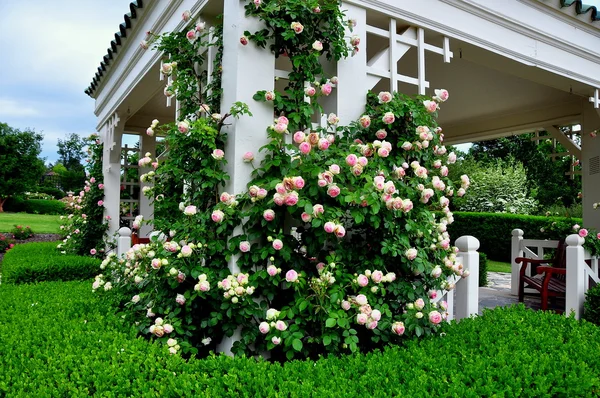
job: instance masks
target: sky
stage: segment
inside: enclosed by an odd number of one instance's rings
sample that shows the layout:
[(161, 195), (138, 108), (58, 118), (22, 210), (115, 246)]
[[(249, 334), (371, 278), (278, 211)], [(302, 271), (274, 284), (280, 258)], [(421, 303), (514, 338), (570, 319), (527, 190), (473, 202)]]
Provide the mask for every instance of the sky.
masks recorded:
[(0, 0), (0, 47), (2, 58), (0, 65), (0, 122), (21, 129), (30, 128), (44, 135), (41, 157), (45, 157), (47, 162), (55, 162), (58, 157), (56, 144), (59, 138), (64, 139), (70, 132), (86, 136), (96, 131), (96, 118), (94, 114), (94, 100), (84, 93), (96, 71), (128, 9), (129, 0)]
[[(0, 64), (0, 122), (21, 129), (30, 128), (42, 133), (44, 138), (41, 156), (48, 162), (55, 162), (58, 157), (56, 144), (59, 138), (64, 139), (71, 133), (87, 136), (95, 131), (94, 100), (83, 93), (92, 79), (124, 15), (128, 10), (129, 0), (0, 0), (0, 49), (2, 56)], [(587, 0), (586, 3), (600, 6), (600, 0)]]

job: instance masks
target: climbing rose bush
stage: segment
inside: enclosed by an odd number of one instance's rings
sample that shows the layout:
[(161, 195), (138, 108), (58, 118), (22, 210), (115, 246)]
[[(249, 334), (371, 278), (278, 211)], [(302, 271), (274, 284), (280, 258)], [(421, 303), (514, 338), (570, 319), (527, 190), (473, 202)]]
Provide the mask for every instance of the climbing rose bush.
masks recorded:
[[(222, 189), (229, 177), (223, 169), (230, 155), (224, 151), (226, 136), (219, 131), (228, 116), (247, 113), (239, 103), (226, 115), (208, 116), (203, 105), (171, 125), (150, 127), (164, 134), (169, 156), (141, 179), (154, 185), (145, 193), (154, 199), (156, 233), (148, 245), (136, 245), (122, 258), (107, 256), (93, 287), (100, 292), (116, 292), (125, 296), (124, 313), (144, 333), (164, 342), (167, 351), (205, 355), (227, 336), (235, 336), (232, 352), (251, 356), (268, 350), (274, 360), (367, 350), (401, 342), (405, 338), (435, 334), (447, 315), (447, 303), (439, 300), (445, 291), (453, 289), (458, 278), (469, 275), (458, 261), (446, 228), (454, 220), (449, 208), (451, 196), (467, 191), (470, 181), (467, 175), (459, 177), (456, 187), (448, 175), (448, 165), (457, 159), (443, 144), (443, 132), (434, 119), (442, 103), (450, 97), (446, 90), (437, 90), (435, 96), (411, 98), (397, 93), (369, 93), (364, 114), (350, 126), (341, 126), (336, 114), (328, 114), (326, 127), (312, 128), (311, 115), (322, 110), (319, 99), (332, 93), (339, 81), (335, 76), (326, 76), (318, 59), (321, 55), (336, 60), (359, 48), (360, 39), (346, 37), (345, 28), (356, 24), (345, 20), (336, 1), (319, 6), (318, 1), (250, 2), (246, 12), (263, 20), (269, 29), (259, 32), (243, 32), (246, 39), (260, 46), (276, 34), (275, 55), (287, 54), (294, 66), (289, 85), (282, 91), (259, 91), (253, 99), (273, 103), (275, 117), (266, 130), (266, 142), (259, 157), (251, 153), (237, 155), (254, 171), (245, 193), (226, 192)], [(196, 45), (203, 39), (182, 38), (185, 46)], [(195, 102), (208, 103), (208, 98), (193, 97)]]

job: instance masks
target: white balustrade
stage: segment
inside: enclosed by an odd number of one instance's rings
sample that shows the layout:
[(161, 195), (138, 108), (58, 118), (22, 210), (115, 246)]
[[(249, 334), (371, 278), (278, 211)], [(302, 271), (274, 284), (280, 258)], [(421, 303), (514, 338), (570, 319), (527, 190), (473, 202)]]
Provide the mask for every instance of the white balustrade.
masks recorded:
[(131, 247), (131, 238), (132, 230), (126, 227), (123, 227), (118, 230), (117, 249), (117, 254), (119, 258), (123, 258), (125, 254)]
[(463, 267), (463, 272), (467, 271), (471, 274), (466, 278), (462, 278), (456, 282), (456, 319), (458, 320), (476, 315), (479, 309), (479, 253), (476, 251), (480, 248), (480, 243), (478, 239), (472, 236), (462, 236), (457, 239), (455, 244), (459, 250), (457, 257), (461, 259)]
[[(524, 232), (520, 229), (514, 229), (512, 232), (511, 255), (511, 294), (517, 296), (518, 294), (518, 287), (520, 276), (521, 263), (516, 263), (515, 258), (522, 257), (534, 259), (543, 259), (544, 255), (545, 249), (557, 249), (559, 241), (555, 240), (545, 240), (525, 239), (523, 238)], [(531, 268), (529, 265), (526, 270), (526, 275), (531, 277)], [(526, 293), (536, 292), (533, 289), (525, 289)]]

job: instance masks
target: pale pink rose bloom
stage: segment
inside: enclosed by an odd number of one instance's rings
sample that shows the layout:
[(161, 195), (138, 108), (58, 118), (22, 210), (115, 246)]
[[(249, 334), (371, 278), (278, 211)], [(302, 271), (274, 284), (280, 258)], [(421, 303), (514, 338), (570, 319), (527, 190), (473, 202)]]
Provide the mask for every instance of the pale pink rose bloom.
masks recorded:
[(340, 193), (341, 192), (339, 187), (336, 185), (330, 185), (328, 188), (327, 193), (330, 197), (334, 198), (338, 196)]
[(350, 43), (353, 47), (357, 47), (360, 44), (361, 40), (359, 36), (357, 35), (353, 35), (350, 39)]
[(417, 257), (418, 253), (417, 249), (413, 248), (411, 248), (405, 251), (405, 255), (408, 259), (412, 261), (413, 260)]
[(395, 116), (393, 112), (386, 112), (382, 118), (382, 121), (387, 124), (391, 124), (394, 123), (395, 119)]
[(360, 287), (365, 287), (368, 285), (369, 281), (367, 277), (365, 275), (361, 274), (357, 277), (357, 282)]
[(280, 116), (279, 118), (278, 116), (277, 123), (281, 123), (287, 125), (289, 124), (289, 120), (288, 118), (284, 116)]
[(184, 305), (186, 301), (186, 299), (183, 295), (179, 294), (177, 294), (176, 298), (176, 302), (180, 305)]
[(282, 134), (286, 132), (287, 130), (288, 124), (282, 123), (277, 123), (273, 128), (276, 133)]
[(327, 186), (327, 181), (323, 179), (319, 179), (318, 182), (319, 187), (323, 187)]
[(254, 154), (251, 152), (246, 152), (243, 156), (242, 158), (245, 163), (249, 163), (253, 161), (254, 159)]
[(332, 91), (332, 87), (331, 84), (327, 83), (326, 83), (321, 86), (321, 93), (326, 96), (330, 95)]
[(299, 34), (303, 32), (304, 28), (302, 24), (298, 22), (292, 22), (291, 25), (291, 29), (293, 29), (296, 34)]
[(407, 141), (403, 143), (401, 147), (403, 148), (401, 149), (407, 150), (407, 151), (412, 149), (412, 144), (409, 142)]
[(300, 142), (299, 148), (302, 154), (306, 155), (310, 152), (312, 148), (310, 144), (307, 142), (302, 142), (301, 144)]
[(371, 312), (371, 318), (375, 321), (379, 321), (381, 318), (381, 312), (379, 310), (375, 309)]
[(337, 225), (334, 232), (335, 232), (335, 234), (338, 238), (342, 238), (345, 236), (346, 232), (345, 228), (341, 225)]
[(438, 294), (437, 291), (433, 290), (430, 290), (428, 293), (429, 298), (433, 300), (434, 299), (436, 298)]
[(304, 91), (306, 96), (313, 97), (316, 93), (316, 89), (314, 87), (310, 86), (311, 87), (306, 87)]
[(185, 215), (190, 216), (194, 215), (197, 213), (197, 209), (196, 206), (190, 205), (189, 205), (185, 207), (184, 211), (183, 211)]
[(287, 193), (287, 191), (283, 183), (278, 183), (275, 188), (276, 192), (282, 195)]
[(422, 102), (424, 103), (423, 104), (427, 111), (427, 112), (431, 113), (435, 112), (438, 108), (438, 104), (435, 101), (427, 100)]
[(368, 317), (366, 314), (358, 313), (356, 317), (356, 322), (361, 325), (367, 324), (366, 323), (368, 319)]
[(275, 193), (273, 197), (274, 202), (276, 205), (281, 206), (284, 204), (285, 200), (285, 196), (279, 193)]
[(457, 196), (460, 197), (464, 196), (466, 192), (465, 189), (461, 188), (457, 191)]
[(212, 212), (211, 217), (211, 218), (214, 222), (219, 223), (223, 221), (224, 217), (224, 213), (220, 210), (216, 210)]
[(385, 130), (381, 129), (376, 132), (376, 137), (379, 139), (383, 139), (387, 137), (387, 132)]
[(337, 175), (339, 174), (341, 170), (339, 165), (335, 164), (333, 164), (329, 166), (329, 170), (332, 174)]
[(389, 150), (387, 150), (386, 148), (380, 147), (377, 152), (378, 156), (382, 157), (384, 158), (389, 156)]
[(279, 239), (275, 239), (272, 243), (272, 247), (276, 250), (281, 250), (283, 247), (283, 242)]
[(313, 217), (309, 214), (305, 212), (304, 211), (301, 215), (301, 218), (303, 222), (310, 222), (312, 218)]
[(269, 91), (265, 93), (265, 100), (268, 101), (272, 101), (274, 100), (276, 96), (274, 92), (270, 91)]
[(299, 144), (305, 141), (306, 137), (305, 133), (301, 131), (298, 131), (293, 135), (293, 139), (295, 143)]
[(457, 158), (456, 154), (454, 152), (450, 152), (452, 153), (449, 153), (447, 161), (448, 164), (452, 164), (456, 162)]
[(287, 325), (284, 321), (280, 320), (278, 320), (277, 322), (276, 320), (275, 328), (280, 331), (285, 331), (287, 329)]
[(276, 336), (273, 336), (271, 340), (274, 345), (279, 345), (281, 342), (281, 338)]
[(295, 186), (297, 189), (301, 189), (304, 187), (305, 183), (304, 179), (300, 176), (295, 176), (297, 177), (293, 177), (293, 182)]
[(415, 308), (420, 311), (421, 310), (424, 308), (425, 304), (424, 300), (422, 298), (418, 298), (414, 303)]
[(229, 193), (225, 192), (223, 192), (220, 196), (220, 201), (223, 203), (227, 203), (231, 201), (233, 197)]
[(327, 120), (329, 124), (336, 125), (338, 124), (340, 120), (338, 116), (334, 113), (330, 113), (328, 116)]
[(267, 221), (273, 221), (275, 218), (275, 214), (274, 210), (270, 209), (268, 209), (263, 212), (263, 218)]
[(449, 170), (447, 166), (442, 166), (440, 169), (440, 174), (445, 177), (448, 175)]
[(574, 225), (573, 225), (572, 229), (575, 231), (577, 231), (581, 228), (580, 225), (576, 224)]
[(373, 330), (377, 328), (378, 324), (378, 321), (374, 320), (373, 320), (366, 325), (367, 329)]
[(588, 234), (588, 230), (583, 228), (579, 230), (578, 235), (581, 237), (585, 238)]
[(324, 228), (325, 232), (329, 233), (333, 233), (335, 230), (336, 226), (334, 222), (329, 221), (324, 224)]
[(331, 143), (329, 144), (333, 144), (335, 141), (335, 135), (333, 134), (328, 134), (326, 138), (327, 138), (327, 140)]
[(435, 278), (439, 278), (440, 277), (442, 273), (442, 269), (438, 266), (436, 266), (431, 272), (431, 276)]
[(355, 300), (357, 304), (362, 306), (363, 305), (367, 305), (368, 303), (367, 297), (365, 295), (361, 294), (360, 294), (355, 297)]
[(435, 95), (434, 99), (435, 99), (441, 102), (445, 102), (449, 97), (449, 94), (447, 90), (445, 89), (436, 89), (435, 91), (434, 89)]
[(143, 39), (140, 43), (140, 47), (144, 50), (146, 50), (149, 48), (149, 44), (148, 41), (144, 40)]
[(85, 186), (84, 189), (84, 190), (86, 193), (90, 191), (90, 187), (89, 186)]
[(181, 249), (181, 253), (183, 257), (187, 257), (191, 256), (191, 255), (193, 251), (190, 246), (186, 245), (183, 245)]
[(298, 273), (294, 270), (288, 270), (286, 274), (286, 281), (290, 283), (296, 282), (298, 279)]
[(379, 103), (389, 103), (392, 99), (392, 94), (389, 92), (380, 92), (378, 95)]
[(392, 325), (392, 332), (395, 334), (400, 336), (404, 334), (405, 330), (405, 327), (403, 322), (394, 322)]
[(598, 237), (596, 238), (600, 240), (600, 233), (598, 233), (596, 237)]
[(183, 21), (187, 22), (188, 21), (190, 20), (191, 14), (189, 10), (187, 10), (183, 12), (182, 17)]
[(357, 163), (358, 159), (356, 155), (352, 154), (349, 154), (346, 158), (346, 162), (349, 166), (353, 166)]
[(357, 160), (358, 164), (359, 164), (364, 167), (368, 164), (368, 159), (365, 157), (359, 157)]
[(324, 207), (320, 204), (315, 204), (313, 207), (313, 215), (314, 217), (318, 217), (319, 215), (324, 213)]
[(325, 138), (320, 138), (318, 144), (318, 148), (321, 150), (326, 150), (328, 149), (330, 145), (329, 141)]
[(104, 184), (100, 183), (99, 185), (98, 183), (98, 188), (101, 190), (105, 189), (104, 188)]
[(429, 321), (434, 324), (436, 325), (442, 322), (442, 318), (441, 314), (437, 311), (431, 311), (429, 314)]
[(359, 120), (360, 125), (364, 128), (368, 128), (371, 124), (371, 120), (369, 116), (367, 115), (363, 115)]
[(216, 160), (222, 160), (224, 157), (224, 151), (220, 149), (214, 149), (212, 153), (212, 157)]
[(266, 334), (269, 332), (270, 328), (269, 324), (266, 322), (261, 322), (259, 325), (259, 329), (260, 333), (265, 334)]
[(273, 265), (269, 265), (267, 268), (267, 272), (269, 276), (274, 276), (278, 274), (279, 273), (277, 268)]
[(312, 47), (313, 49), (317, 51), (321, 51), (323, 50), (323, 46), (322, 42), (318, 41), (313, 42)]
[(298, 202), (298, 196), (297, 192), (292, 192), (285, 196), (285, 197), (284, 201), (287, 207), (288, 206), (293, 206), (297, 204)]
[(383, 274), (381, 271), (377, 270), (376, 270), (371, 274), (371, 278), (375, 283), (379, 283), (381, 282), (383, 278)]
[(241, 241), (239, 245), (239, 250), (244, 253), (249, 252), (251, 247), (250, 243), (247, 241)]

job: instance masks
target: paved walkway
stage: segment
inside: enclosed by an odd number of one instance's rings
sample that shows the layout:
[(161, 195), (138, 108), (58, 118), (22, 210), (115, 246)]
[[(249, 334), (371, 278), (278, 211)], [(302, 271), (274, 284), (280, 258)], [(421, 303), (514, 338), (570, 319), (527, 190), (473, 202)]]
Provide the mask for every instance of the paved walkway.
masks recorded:
[[(488, 272), (488, 287), (479, 287), (479, 313), (481, 314), (484, 308), (492, 308), (500, 306), (507, 306), (519, 303), (518, 302), (518, 297), (511, 294), (511, 274), (509, 273)], [(529, 308), (536, 309), (536, 310), (540, 309), (540, 296), (526, 295), (524, 301), (525, 305)], [(564, 308), (564, 299), (562, 302), (550, 303), (551, 309), (554, 305), (556, 309)]]

